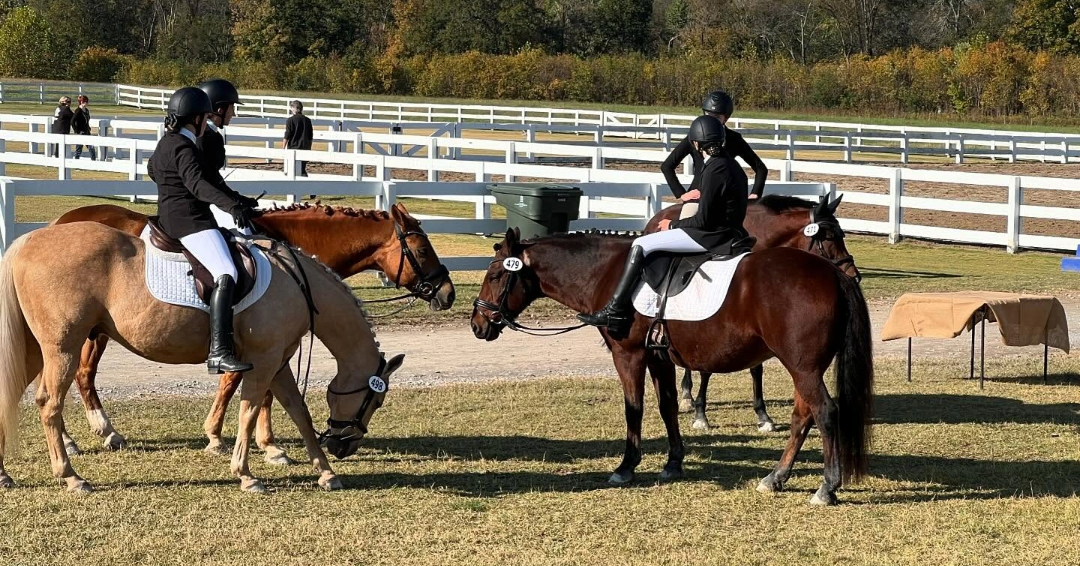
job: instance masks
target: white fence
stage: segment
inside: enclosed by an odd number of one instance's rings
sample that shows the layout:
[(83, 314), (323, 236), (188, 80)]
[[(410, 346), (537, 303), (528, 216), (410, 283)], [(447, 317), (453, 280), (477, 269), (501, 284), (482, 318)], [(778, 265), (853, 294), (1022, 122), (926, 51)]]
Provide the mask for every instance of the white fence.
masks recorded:
[[(905, 164), (912, 155), (951, 156), (961, 163), (965, 157), (975, 157), (1066, 162), (1080, 160), (1080, 135), (1063, 133), (1040, 133), (999, 130), (874, 125), (836, 122), (756, 119), (733, 117), (729, 123), (732, 128), (746, 131), (751, 142), (763, 149), (785, 150), (787, 159), (794, 159), (796, 151), (840, 151), (845, 161), (851, 161), (852, 153), (897, 154)], [(606, 136), (659, 139), (668, 142), (671, 135), (682, 136), (695, 116), (685, 115), (621, 113), (595, 110), (473, 105), (404, 103), (305, 98), (299, 97), (310, 117), (346, 121), (435, 122), (570, 126), (564, 130), (591, 134), (601, 139)], [(164, 109), (171, 91), (117, 84), (117, 104), (141, 108)], [(283, 117), (288, 115), (289, 97), (253, 95), (242, 95), (241, 116)]]
[[(341, 142), (347, 151), (299, 151), (231, 144), (226, 147), (229, 158), (282, 161), (284, 171), (237, 169), (230, 171), (230, 181), (253, 180), (267, 181), (296, 180), (284, 193), (301, 194), (336, 194), (302, 183), (313, 181), (399, 181), (401, 171), (423, 171), (428, 183), (438, 183), (444, 173), (464, 174), (476, 183), (490, 182), (495, 175), (510, 183), (520, 177), (576, 183), (625, 183), (664, 186), (664, 178), (657, 172), (610, 169), (608, 161), (617, 159), (656, 163), (666, 158), (666, 152), (601, 146), (589, 147), (554, 144), (344, 132), (320, 131), (316, 136), (324, 141)], [(889, 167), (794, 161), (765, 160), (770, 169), (780, 170), (780, 183), (793, 183), (798, 173), (825, 175), (832, 179), (843, 177), (880, 179), (889, 185), (888, 195), (858, 190), (845, 190), (846, 202), (884, 208), (886, 221), (841, 218), (847, 230), (889, 236), (891, 241), (911, 237), (1006, 247), (1011, 252), (1024, 248), (1075, 250), (1080, 243), (1078, 238), (1024, 233), (1024, 218), (1080, 221), (1080, 209), (1060, 206), (1043, 206), (1024, 203), (1024, 191), (1035, 189), (1080, 193), (1080, 181), (1072, 179), (951, 172)], [(153, 148), (154, 140), (95, 136), (71, 136), (0, 130), (0, 170), (7, 162), (57, 168), (57, 179), (70, 179), (73, 170), (109, 171), (133, 180), (145, 174), (143, 159)], [(1001, 203), (910, 196), (904, 194), (904, 182), (930, 182), (965, 187), (997, 187), (1007, 194), (1007, 202)], [(925, 226), (905, 221), (905, 209), (1005, 217), (1006, 227), (1004, 231), (961, 229), (945, 226)], [(125, 155), (124, 159), (99, 162), (71, 159), (69, 144), (94, 143)], [(475, 220), (490, 220), (491, 198), (478, 193), (459, 193), (443, 189), (440, 198), (474, 202)], [(582, 205), (583, 217), (599, 212), (620, 212), (622, 204), (603, 201), (620, 195), (586, 190), (589, 197)], [(518, 163), (521, 159), (540, 154), (588, 158), (587, 168)], [(345, 165), (346, 174), (321, 174), (304, 181), (296, 177), (299, 161)], [(33, 144), (61, 143), (65, 149), (58, 158), (4, 149), (9, 141)], [(230, 139), (259, 139), (270, 134), (265, 128), (234, 128)], [(592, 219), (621, 229), (640, 227), (640, 215), (635, 219)], [(457, 158), (468, 151), (502, 156), (498, 162)], [(799, 185), (768, 184), (767, 192), (799, 189)], [(362, 153), (375, 144), (384, 147), (384, 152)], [(145, 194), (154, 195), (153, 188), (146, 185)], [(137, 127), (150, 128), (146, 122), (136, 122)], [(395, 147), (399, 150), (387, 153), (385, 147)], [(118, 190), (109, 194), (129, 194)]]

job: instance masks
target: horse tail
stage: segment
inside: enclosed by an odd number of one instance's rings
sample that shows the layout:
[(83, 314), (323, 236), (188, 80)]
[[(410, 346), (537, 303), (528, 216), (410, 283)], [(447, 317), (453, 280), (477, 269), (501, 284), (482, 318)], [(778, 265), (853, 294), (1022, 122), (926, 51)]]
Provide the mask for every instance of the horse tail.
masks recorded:
[(25, 318), (17, 295), (13, 273), (14, 258), (25, 242), (25, 238), (19, 238), (10, 246), (0, 262), (0, 459), (15, 448), (18, 428), (19, 403), (29, 382), (26, 365), (26, 352), (27, 332), (25, 326)]
[(873, 381), (874, 377), (871, 324), (866, 301), (858, 284), (848, 276), (837, 270), (836, 275), (846, 301), (846, 318), (843, 342), (836, 361), (838, 398), (838, 422), (841, 469), (845, 481), (851, 478), (860, 479), (868, 471), (868, 451), (871, 439), (871, 415), (873, 400)]

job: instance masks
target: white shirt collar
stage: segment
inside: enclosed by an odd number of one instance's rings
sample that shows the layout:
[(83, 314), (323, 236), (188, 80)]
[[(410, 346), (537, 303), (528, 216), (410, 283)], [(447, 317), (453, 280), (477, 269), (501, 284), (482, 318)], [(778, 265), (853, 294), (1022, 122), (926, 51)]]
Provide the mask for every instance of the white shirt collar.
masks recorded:
[(193, 143), (197, 143), (197, 140), (195, 134), (185, 127), (179, 129), (179, 133), (189, 139)]
[(219, 129), (212, 121), (208, 120), (206, 122), (206, 126), (208, 130), (210, 130), (214, 132), (219, 132)]

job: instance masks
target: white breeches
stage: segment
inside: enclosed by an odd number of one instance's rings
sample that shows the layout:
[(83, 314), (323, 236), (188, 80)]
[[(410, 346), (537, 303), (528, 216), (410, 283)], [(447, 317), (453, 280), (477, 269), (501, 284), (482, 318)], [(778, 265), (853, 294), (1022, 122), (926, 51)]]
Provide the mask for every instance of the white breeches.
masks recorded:
[(217, 229), (207, 229), (179, 239), (187, 250), (199, 260), (213, 276), (215, 281), (223, 275), (230, 275), (235, 282), (237, 278), (237, 271), (223, 237)]
[(681, 253), (698, 253), (707, 251), (696, 242), (683, 230), (676, 228), (646, 235), (635, 239), (632, 245), (642, 247), (644, 255), (648, 255), (656, 251), (665, 251)]

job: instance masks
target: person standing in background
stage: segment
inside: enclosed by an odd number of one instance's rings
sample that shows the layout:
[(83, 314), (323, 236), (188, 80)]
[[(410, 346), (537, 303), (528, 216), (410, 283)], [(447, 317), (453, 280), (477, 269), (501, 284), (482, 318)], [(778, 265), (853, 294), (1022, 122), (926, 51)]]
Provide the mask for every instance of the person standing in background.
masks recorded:
[[(74, 134), (79, 135), (92, 135), (90, 123), (90, 112), (88, 108), (89, 98), (84, 95), (77, 96), (78, 106), (74, 112), (71, 121), (71, 127)], [(90, 145), (85, 145), (90, 155), (91, 160), (97, 161), (96, 147)], [(80, 159), (84, 145), (78, 144), (75, 151), (75, 159)]]
[[(311, 120), (303, 114), (303, 106), (300, 100), (293, 100), (290, 104), (292, 115), (287, 119), (282, 149), (288, 149), (311, 150), (313, 137), (313, 129)], [(306, 162), (301, 161), (299, 175), (307, 177)]]
[[(71, 125), (73, 113), (70, 107), (71, 100), (69, 96), (64, 96), (59, 99), (58, 105), (54, 113), (54, 120), (51, 133), (56, 134), (69, 134), (71, 129)], [(49, 144), (49, 153), (50, 157), (59, 157), (59, 144)]]

